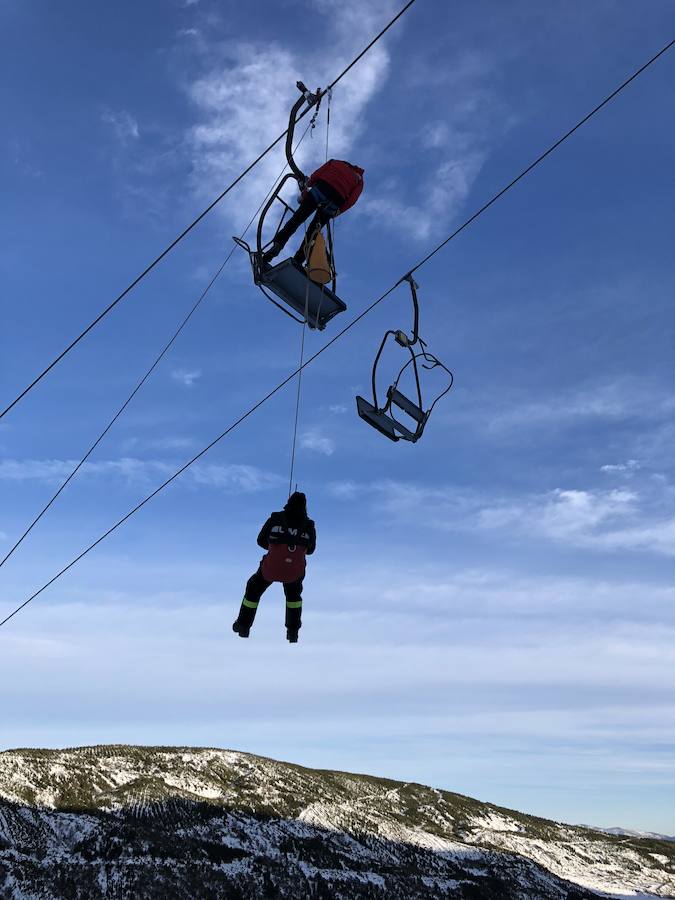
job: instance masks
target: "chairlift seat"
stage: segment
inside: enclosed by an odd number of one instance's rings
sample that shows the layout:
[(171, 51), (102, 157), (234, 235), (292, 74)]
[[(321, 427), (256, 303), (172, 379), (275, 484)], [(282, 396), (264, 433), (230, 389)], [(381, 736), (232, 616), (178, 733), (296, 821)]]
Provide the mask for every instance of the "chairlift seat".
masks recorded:
[[(379, 410), (363, 397), (356, 396), (358, 415), (365, 421), (386, 437), (395, 442), (402, 439), (415, 443), (421, 436), (426, 419), (425, 413), (416, 432), (412, 432), (386, 412)], [(406, 401), (412, 406), (411, 401)], [(408, 400), (402, 395), (403, 399)]]
[(426, 421), (427, 415), (420, 407), (404, 395), (396, 388), (390, 388), (387, 395), (391, 403), (397, 406), (413, 419), (420, 425), (424, 425)]
[(320, 285), (308, 278), (303, 268), (289, 258), (273, 266), (266, 266), (258, 275), (258, 283), (271, 291), (303, 319), (307, 310), (307, 323), (310, 328), (323, 330), (332, 318), (347, 309), (346, 304), (330, 289), (324, 285)]

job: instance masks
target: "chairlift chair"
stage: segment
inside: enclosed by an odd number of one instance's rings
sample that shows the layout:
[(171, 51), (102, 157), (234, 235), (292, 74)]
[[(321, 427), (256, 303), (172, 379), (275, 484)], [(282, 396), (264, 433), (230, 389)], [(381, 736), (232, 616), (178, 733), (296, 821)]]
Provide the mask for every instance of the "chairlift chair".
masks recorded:
[(323, 330), (332, 318), (347, 309), (346, 304), (336, 295), (336, 277), (332, 249), (332, 234), (329, 222), (326, 227), (328, 239), (327, 253), (321, 232), (308, 252), (307, 270), (291, 257), (273, 265), (263, 261), (264, 250), (274, 242), (274, 238), (263, 244), (263, 227), (267, 216), (276, 200), (284, 207), (282, 215), (275, 232), (275, 238), (290, 207), (279, 195), (289, 180), (294, 180), (300, 189), (307, 179), (293, 159), (292, 150), (293, 136), (299, 110), (304, 103), (308, 103), (307, 109), (320, 105), (322, 95), (320, 91), (311, 94), (302, 82), (297, 82), (301, 96), (292, 107), (286, 139), (286, 157), (291, 171), (282, 178), (265, 205), (258, 220), (256, 248), (252, 248), (242, 238), (234, 237), (234, 242), (248, 253), (252, 268), (254, 282), (271, 302), (296, 321), (302, 324), (306, 322), (311, 329)]
[[(392, 441), (405, 440), (414, 443), (421, 438), (430, 415), (437, 402), (449, 391), (453, 383), (453, 376), (449, 369), (428, 350), (426, 344), (419, 335), (419, 307), (417, 293), (417, 285), (410, 274), (403, 279), (408, 281), (411, 291), (414, 315), (412, 337), (402, 330), (388, 330), (385, 334), (375, 358), (372, 371), (372, 385), (373, 399), (372, 403), (361, 396), (356, 397), (358, 415), (379, 432)], [(400, 370), (393, 383), (387, 388), (385, 406), (379, 407), (377, 393), (377, 369), (384, 349), (390, 337), (401, 347), (409, 351), (410, 357)], [(434, 399), (429, 408), (424, 410), (418, 360), (422, 360), (421, 364), (422, 368), (429, 370), (439, 367), (449, 375), (450, 381), (447, 387)], [(416, 390), (416, 401), (409, 398), (399, 388), (400, 379), (409, 367), (412, 367)], [(402, 423), (394, 414), (399, 411), (407, 415), (414, 423), (411, 428)], [(421, 349), (417, 350), (413, 349), (417, 344)]]

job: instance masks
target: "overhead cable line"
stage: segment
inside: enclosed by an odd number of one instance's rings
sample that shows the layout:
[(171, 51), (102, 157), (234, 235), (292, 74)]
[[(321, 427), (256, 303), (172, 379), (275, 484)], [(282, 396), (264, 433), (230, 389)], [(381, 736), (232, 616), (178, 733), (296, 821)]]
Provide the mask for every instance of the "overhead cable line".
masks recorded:
[(113, 416), (99, 435), (51, 497), (0, 561), (0, 568), (6, 563), (46, 513), (96, 449), (152, 374), (201, 304), (229, 261), (233, 251), (230, 251), (227, 257), (164, 347), (121, 406)]
[[(155, 259), (56, 356), (0, 413), (0, 420), (11, 410), (97, 325), (194, 229), (246, 175), (250, 173), (258, 164), (287, 134), (286, 129), (206, 207)], [(410, 0), (369, 43), (318, 96), (320, 96), (333, 89), (342, 79), (384, 35), (413, 4), (417, 0)], [(298, 118), (298, 122), (310, 111), (309, 107)]]
[[(164, 358), (220, 276), (236, 249), (236, 244), (229, 252), (224, 261), (188, 312), (170, 338), (126, 399), (96, 439), (55, 492), (0, 561), (0, 568), (6, 563), (46, 513), (96, 449)], [(286, 166), (285, 164), (280, 174), (241, 234), (246, 234), (265, 204), (274, 187), (282, 176)], [(301, 144), (314, 123), (312, 119), (296, 144), (295, 151)]]
[(668, 51), (675, 43), (675, 39), (673, 39), (651, 58), (624, 81), (592, 110), (538, 157), (525, 169), (487, 202), (413, 268), (410, 271), (410, 275), (425, 264), (453, 239), (522, 179), (539, 164), (613, 99), (650, 66)]
[(309, 358), (245, 412), (239, 418), (127, 513), (47, 582), (0, 622), (0, 628), (5, 624), (114, 532), (208, 452), (234, 430), (348, 332), (391, 294), (406, 278), (425, 264), (480, 215), (551, 153), (643, 72), (670, 49), (675, 43), (672, 39), (668, 44), (637, 70), (572, 128), (553, 144), (504, 188), (497, 193), (461, 226), (453, 232), (349, 323)]

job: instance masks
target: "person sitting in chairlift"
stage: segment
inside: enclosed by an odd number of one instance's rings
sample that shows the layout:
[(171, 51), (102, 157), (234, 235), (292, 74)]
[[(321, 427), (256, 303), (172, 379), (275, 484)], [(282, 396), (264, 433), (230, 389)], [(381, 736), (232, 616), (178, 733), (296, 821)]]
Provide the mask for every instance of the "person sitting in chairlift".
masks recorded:
[(286, 600), (285, 626), (289, 643), (297, 643), (301, 623), (303, 582), (306, 569), (306, 555), (312, 555), (316, 546), (316, 532), (314, 522), (307, 516), (306, 495), (296, 491), (289, 498), (282, 511), (272, 513), (259, 533), (257, 540), (258, 545), (267, 551), (256, 573), (248, 580), (238, 617), (231, 628), (242, 638), (248, 638), (262, 595), (273, 582), (282, 582)]
[(346, 161), (331, 159), (316, 170), (301, 187), (301, 198), (299, 206), (286, 223), (277, 233), (271, 248), (262, 255), (263, 262), (268, 263), (279, 254), (290, 238), (307, 219), (315, 212), (315, 216), (300, 247), (294, 256), (294, 261), (300, 265), (304, 264), (318, 231), (333, 218), (343, 213), (355, 204), (363, 190), (365, 170)]

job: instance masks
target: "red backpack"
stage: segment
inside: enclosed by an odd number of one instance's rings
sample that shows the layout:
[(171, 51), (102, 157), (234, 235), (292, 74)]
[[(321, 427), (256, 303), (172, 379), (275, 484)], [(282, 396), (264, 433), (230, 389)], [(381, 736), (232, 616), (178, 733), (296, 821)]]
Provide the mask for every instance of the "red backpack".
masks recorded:
[(267, 553), (263, 558), (261, 565), (262, 574), (266, 581), (288, 583), (295, 582), (304, 576), (306, 568), (306, 548), (298, 545), (276, 544), (271, 544)]

